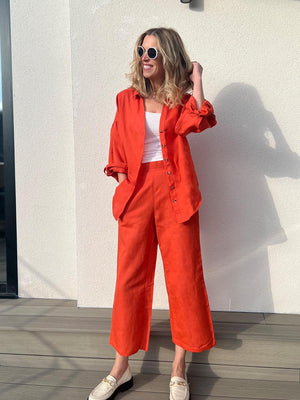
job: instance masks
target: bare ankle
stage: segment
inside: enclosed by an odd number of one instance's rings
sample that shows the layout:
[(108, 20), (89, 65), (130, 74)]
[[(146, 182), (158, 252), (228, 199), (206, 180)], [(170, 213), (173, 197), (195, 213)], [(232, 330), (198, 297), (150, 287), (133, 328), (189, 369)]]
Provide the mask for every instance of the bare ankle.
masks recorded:
[(128, 362), (128, 357), (118, 356), (117, 356), (115, 360), (115, 362), (110, 374), (111, 375), (118, 381), (122, 376), (128, 367), (129, 363)]
[(174, 360), (172, 366), (172, 377), (174, 376), (178, 376), (184, 378), (185, 380), (186, 369), (185, 360), (178, 360), (180, 361)]

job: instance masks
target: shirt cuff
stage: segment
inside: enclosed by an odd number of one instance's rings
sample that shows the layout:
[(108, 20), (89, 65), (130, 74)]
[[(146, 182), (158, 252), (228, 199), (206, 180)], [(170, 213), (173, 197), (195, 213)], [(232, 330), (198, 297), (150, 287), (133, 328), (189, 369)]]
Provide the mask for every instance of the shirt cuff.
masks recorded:
[(107, 164), (104, 169), (104, 173), (108, 176), (112, 176), (116, 178), (117, 173), (122, 173), (127, 174), (128, 172), (127, 166), (125, 164), (121, 165)]
[(214, 113), (214, 110), (212, 105), (208, 100), (204, 100), (204, 101), (201, 105), (200, 109), (198, 110), (196, 101), (194, 97), (192, 95), (186, 104), (187, 109), (191, 110), (190, 111), (190, 112), (198, 114), (200, 116), (207, 116)]

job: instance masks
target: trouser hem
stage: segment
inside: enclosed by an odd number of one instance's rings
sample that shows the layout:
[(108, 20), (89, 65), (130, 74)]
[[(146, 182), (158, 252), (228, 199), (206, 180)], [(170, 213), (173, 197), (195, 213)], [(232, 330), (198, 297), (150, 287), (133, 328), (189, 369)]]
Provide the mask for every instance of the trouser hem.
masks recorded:
[(174, 344), (175, 344), (181, 347), (185, 350), (191, 352), (201, 352), (205, 350), (207, 350), (215, 346), (216, 344), (216, 343), (215, 339), (213, 339), (207, 343), (203, 345), (199, 346), (191, 346), (182, 342), (183, 341), (178, 340), (173, 338), (172, 340)]
[[(203, 345), (199, 346), (191, 346), (180, 341), (175, 339), (172, 339), (173, 343), (181, 347), (185, 350), (191, 352), (201, 352), (210, 349), (216, 345), (216, 343), (215, 339), (214, 339), (207, 343)], [(118, 349), (116, 345), (115, 345), (111, 342), (108, 343), (122, 356), (128, 357), (132, 355), (137, 353), (140, 349), (146, 352), (148, 351), (148, 347), (141, 346), (132, 351), (123, 352), (123, 351)]]
[(136, 350), (129, 351), (125, 351), (123, 352), (122, 350), (118, 349), (118, 346), (114, 345), (110, 340), (109, 344), (122, 356), (128, 357), (132, 355), (137, 353), (140, 350), (142, 350), (146, 352), (148, 351), (148, 347), (141, 346), (135, 349)]

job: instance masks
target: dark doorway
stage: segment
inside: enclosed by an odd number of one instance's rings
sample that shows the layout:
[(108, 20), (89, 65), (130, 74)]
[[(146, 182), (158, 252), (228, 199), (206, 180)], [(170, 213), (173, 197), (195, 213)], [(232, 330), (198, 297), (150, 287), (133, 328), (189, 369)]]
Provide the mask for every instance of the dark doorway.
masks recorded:
[(10, 12), (9, 0), (0, 0), (0, 105), (0, 297), (17, 297), (18, 293), (17, 280), (17, 252), (16, 229), (15, 177), (14, 146), (13, 113), (12, 80), (11, 59)]

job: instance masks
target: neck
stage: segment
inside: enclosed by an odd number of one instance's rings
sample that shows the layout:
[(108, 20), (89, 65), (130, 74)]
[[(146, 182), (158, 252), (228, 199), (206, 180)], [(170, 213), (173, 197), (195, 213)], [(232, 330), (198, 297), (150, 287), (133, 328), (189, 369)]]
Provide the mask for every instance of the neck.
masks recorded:
[(162, 85), (163, 84), (163, 80), (161, 81), (151, 81), (150, 79), (150, 83), (152, 90), (153, 94), (155, 95), (159, 89)]

